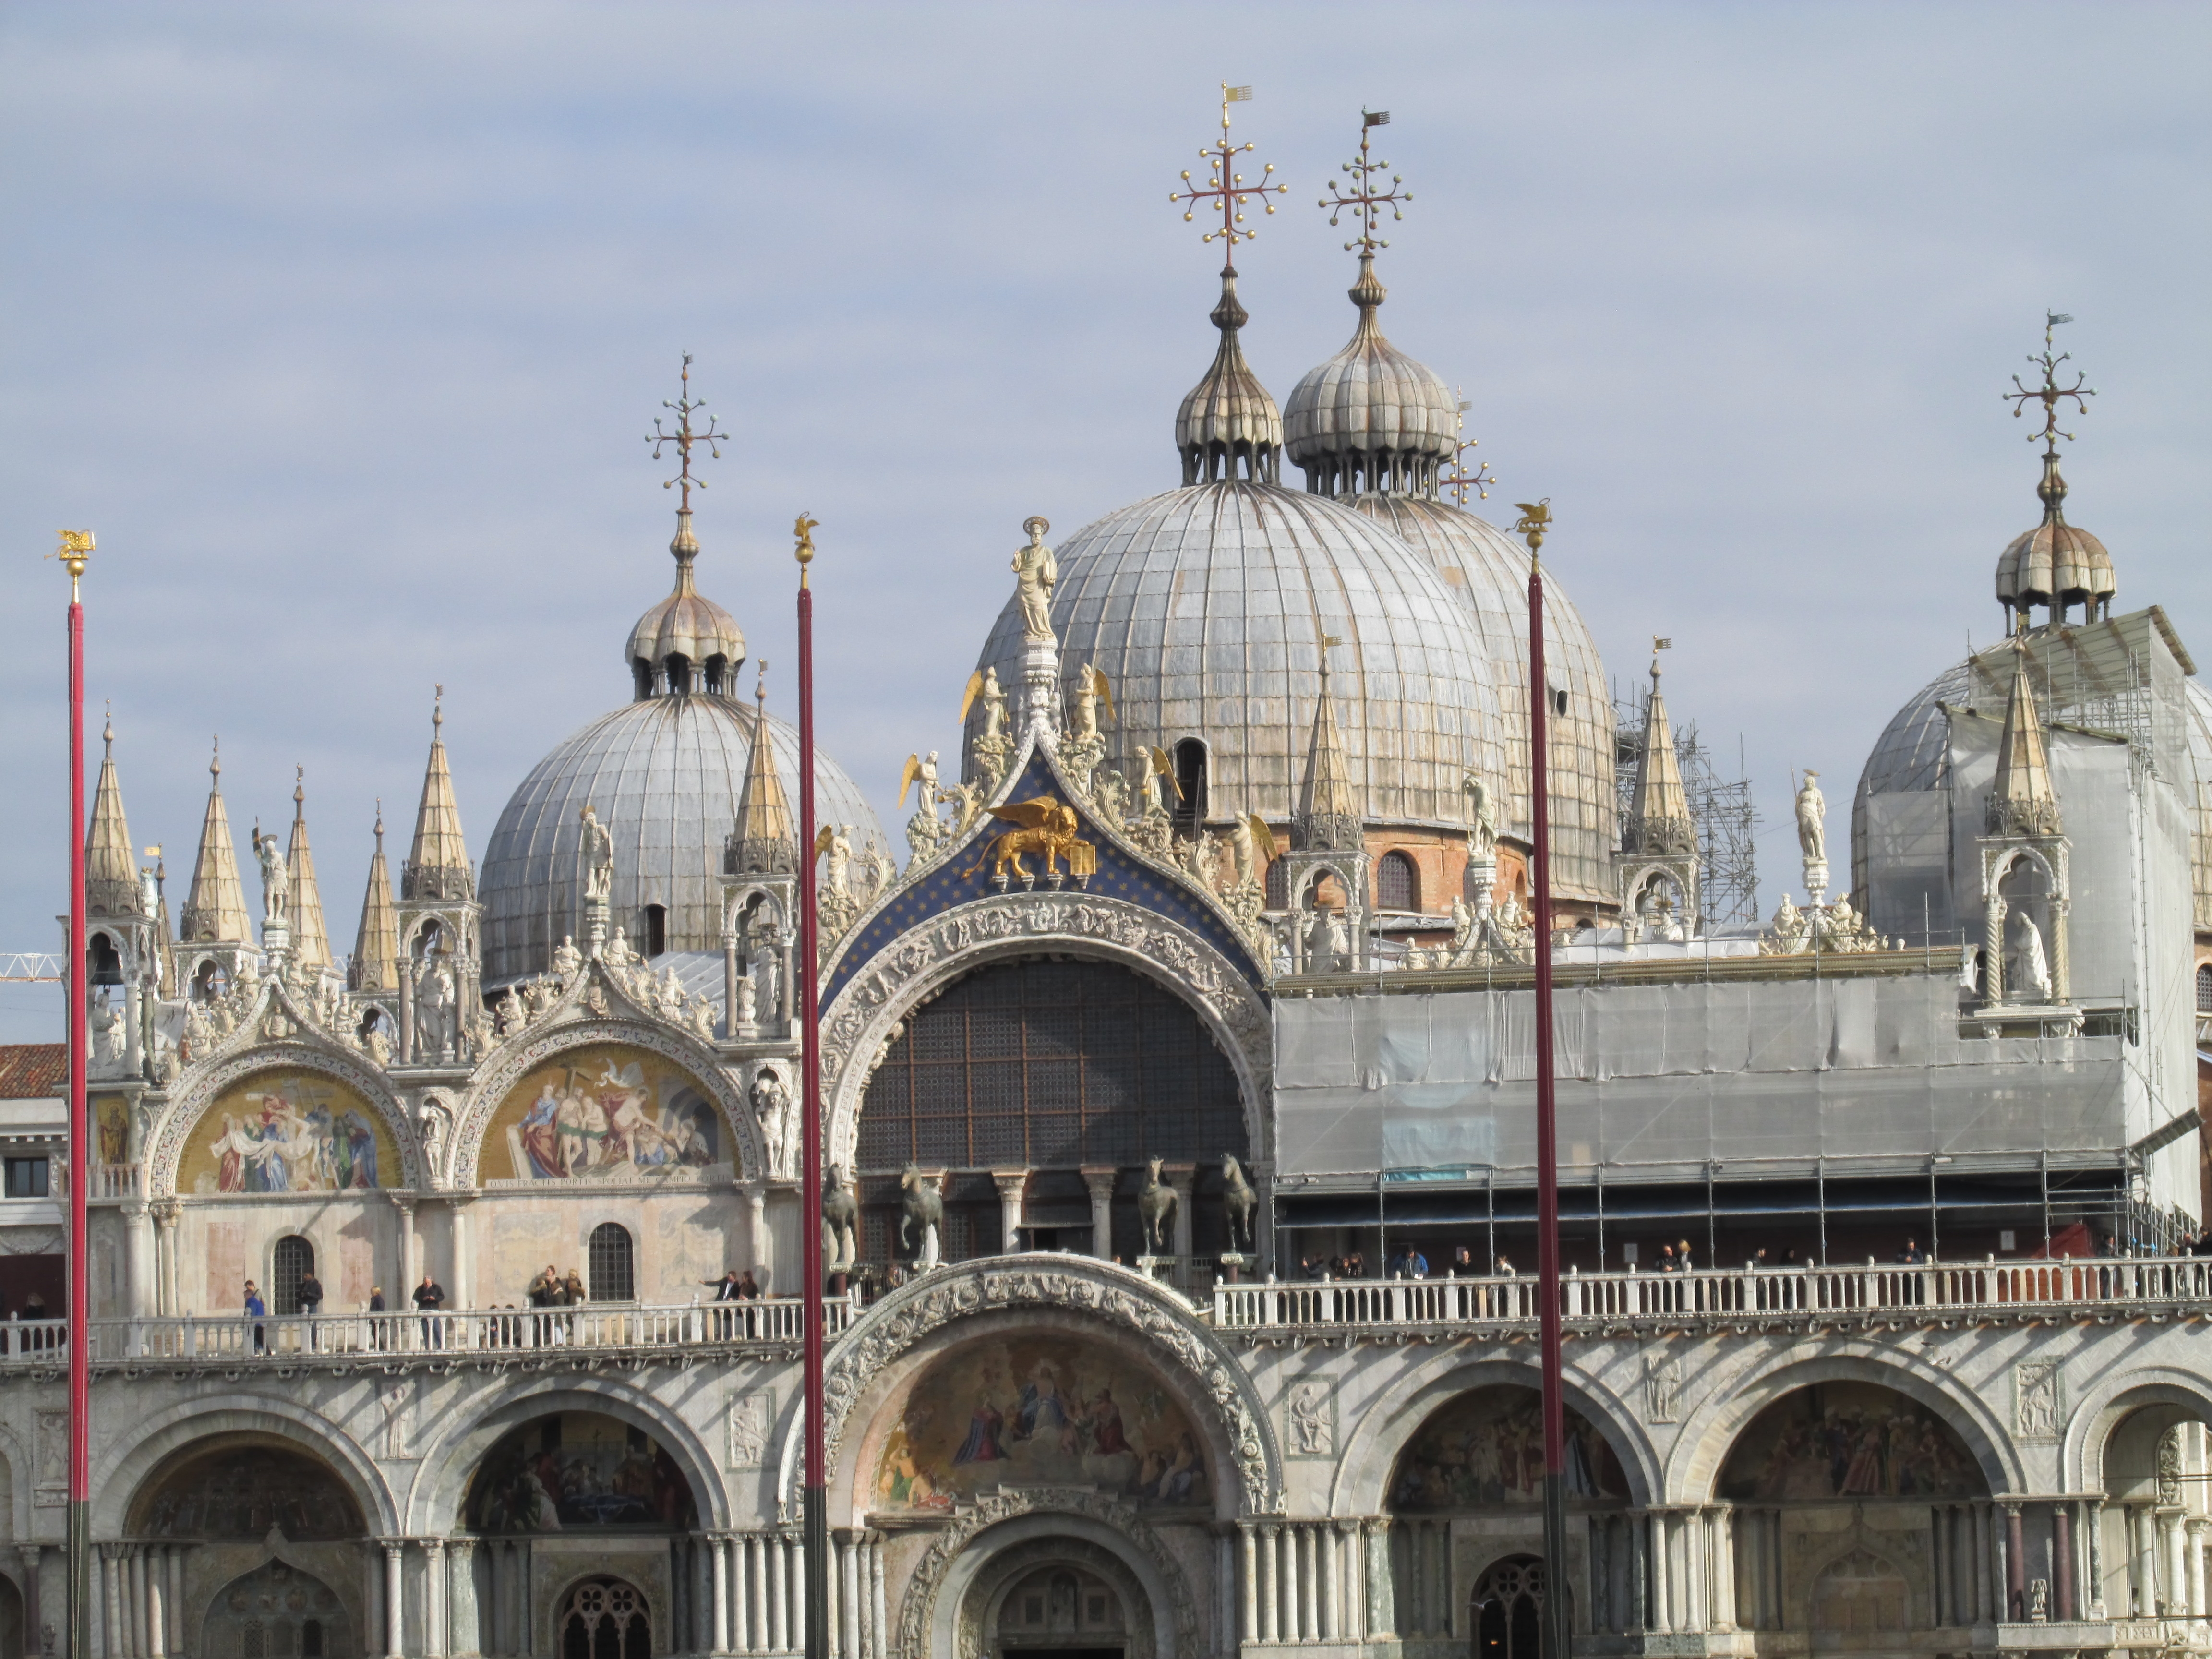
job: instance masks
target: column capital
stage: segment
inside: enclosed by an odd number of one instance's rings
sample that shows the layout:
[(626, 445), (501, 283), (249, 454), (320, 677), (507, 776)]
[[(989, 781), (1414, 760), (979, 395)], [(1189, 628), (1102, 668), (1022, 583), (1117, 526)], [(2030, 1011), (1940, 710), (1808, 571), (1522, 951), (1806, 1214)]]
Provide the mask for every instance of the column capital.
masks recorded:
[(18, 1546), (20, 1553), (27, 1565), (35, 1569), (41, 1559), (45, 1545), (38, 1542), (27, 1542)]
[(395, 1561), (403, 1559), (405, 1547), (410, 1540), (404, 1538), (391, 1538), (387, 1537), (374, 1540), (382, 1550), (388, 1560)]
[(994, 1170), (990, 1172), (1000, 1200), (1004, 1201), (1017, 1200), (1023, 1195), (1030, 1171), (1024, 1170)]
[(1385, 1515), (1363, 1517), (1358, 1522), (1370, 1536), (1379, 1536), (1386, 1534), (1392, 1525), (1394, 1517)]
[(1346, 1536), (1356, 1535), (1363, 1529), (1364, 1522), (1358, 1517), (1333, 1517), (1332, 1523), (1336, 1531)]
[(1110, 1198), (1120, 1175), (1118, 1168), (1085, 1166), (1081, 1172), (1091, 1196), (1095, 1200)]
[(447, 1546), (448, 1540), (443, 1537), (429, 1536), (419, 1540), (423, 1550), (434, 1560), (442, 1556)]
[(174, 1229), (180, 1218), (181, 1204), (174, 1196), (149, 1200), (149, 1207), (157, 1225), (166, 1230)]
[(386, 1189), (386, 1195), (404, 1218), (411, 1219), (416, 1206), (417, 1194), (411, 1190)]

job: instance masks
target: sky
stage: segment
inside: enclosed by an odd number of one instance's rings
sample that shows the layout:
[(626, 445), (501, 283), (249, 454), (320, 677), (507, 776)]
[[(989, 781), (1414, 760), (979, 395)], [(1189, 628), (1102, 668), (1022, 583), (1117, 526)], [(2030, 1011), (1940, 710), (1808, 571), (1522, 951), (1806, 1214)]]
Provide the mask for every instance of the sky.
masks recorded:
[[(0, 825), (0, 951), (56, 949), (65, 884), (64, 574), (41, 560), (64, 525), (99, 536), (86, 586), (92, 733), (108, 700), (133, 836), (161, 846), (181, 905), (218, 732), (233, 831), (288, 819), (300, 766), (334, 945), (351, 945), (379, 797), (401, 854), (419, 791), (434, 684), (472, 852), (536, 758), (629, 694), (622, 650), (633, 618), (668, 589), (672, 497), (642, 438), (690, 351), (696, 389), (728, 435), (697, 505), (701, 586), (734, 612), (792, 716), (792, 518), (817, 516), (819, 734), (888, 822), (905, 755), (955, 744), (959, 692), (1007, 589), (1006, 558), (1033, 512), (1066, 531), (1177, 481), (1173, 413), (1211, 357), (1218, 256), (1167, 198), (1218, 126), (1219, 82), (1252, 85), (1235, 129), (1291, 188), (1239, 261), (1248, 358), (1278, 398), (1349, 337), (1353, 261), (1313, 202), (1356, 146), (1362, 108), (1391, 111), (1379, 149), (1415, 197), (1380, 259), (1389, 336), (1457, 386), (1508, 503), (1552, 498), (1547, 559), (1624, 684), (1667, 635), (1669, 708), (1754, 779), (1765, 902), (1795, 883), (1791, 771), (1823, 771), (1838, 834), (1863, 756), (1897, 707), (2002, 621), (1990, 586), (1998, 551), (2037, 520), (2035, 453), (1999, 396), (2040, 342), (2045, 308), (2098, 393), (2068, 459), (2069, 514), (2112, 549), (2123, 611), (2156, 601), (2199, 652), (2212, 653), (2212, 7), (2159, 4), (1747, 4), (1153, 5), (93, 5), (6, 3), (0, 21), (0, 762), (15, 787)], [(0, 985), (0, 1042), (59, 1038), (52, 988)]]

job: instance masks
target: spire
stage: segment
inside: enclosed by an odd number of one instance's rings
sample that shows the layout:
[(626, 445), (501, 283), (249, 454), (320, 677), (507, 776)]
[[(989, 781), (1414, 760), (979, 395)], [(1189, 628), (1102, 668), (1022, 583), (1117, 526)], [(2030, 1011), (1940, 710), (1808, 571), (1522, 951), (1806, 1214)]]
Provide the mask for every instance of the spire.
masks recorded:
[(1624, 852), (1644, 854), (1686, 854), (1696, 851), (1696, 834), (1660, 685), (1661, 671), (1656, 653), (1668, 642), (1656, 639), (1650, 672), (1651, 684), (1643, 730), (1641, 755), (1624, 841)]
[(658, 460), (665, 446), (674, 444), (679, 455), (679, 473), (664, 482), (664, 489), (681, 489), (676, 532), (668, 549), (678, 567), (672, 592), (647, 611), (634, 626), (626, 650), (638, 701), (659, 695), (685, 695), (700, 690), (714, 696), (726, 695), (746, 655), (742, 633), (728, 613), (697, 592), (693, 568), (701, 548), (693, 530), (690, 492), (708, 486), (690, 473), (693, 447), (702, 443), (717, 459), (720, 434), (711, 416), (704, 428), (695, 428), (691, 416), (706, 404), (689, 397), (689, 369), (693, 358), (684, 355), (680, 397), (662, 405), (677, 415), (677, 429), (666, 432), (657, 416), (654, 433), (645, 437)]
[(1258, 183), (1248, 184), (1234, 168), (1235, 157), (1253, 150), (1253, 143), (1231, 143), (1229, 106), (1251, 99), (1252, 88), (1222, 86), (1221, 139), (1200, 152), (1210, 170), (1206, 185), (1198, 186), (1187, 171), (1182, 175), (1186, 189), (1171, 192), (1170, 201), (1188, 204), (1184, 218), (1192, 222), (1200, 206), (1222, 216), (1219, 227), (1205, 231), (1202, 241), (1223, 240), (1229, 256), (1222, 272), (1222, 296), (1210, 317), (1222, 337), (1213, 364), (1182, 401), (1176, 424), (1184, 485), (1238, 478), (1271, 483), (1278, 482), (1283, 430), (1280, 410), (1243, 358), (1239, 333), (1249, 317), (1237, 297), (1234, 246), (1256, 234), (1244, 226), (1244, 207), (1256, 203), (1274, 212), (1266, 197), (1285, 192), (1287, 185), (1269, 184), (1273, 166), (1267, 163)]
[(774, 758), (774, 734), (766, 714), (764, 683), (767, 663), (762, 662), (757, 692), (751, 747), (737, 815), (737, 827), (725, 854), (727, 873), (793, 873), (796, 869), (797, 843), (792, 813)]
[(390, 991), (398, 989), (399, 957), (397, 922), (384, 848), (384, 826), (379, 801), (374, 829), (375, 843), (362, 908), (359, 928), (349, 978), (349, 989), (362, 992)]
[(144, 914), (145, 907), (112, 756), (113, 733), (111, 714), (103, 732), (104, 752), (86, 845), (86, 894), (88, 914), (98, 916), (137, 916)]
[(298, 769), (295, 793), (295, 813), (288, 846), (289, 893), (288, 904), (294, 958), (304, 968), (317, 969), (330, 963), (331, 952), (307, 826), (304, 820), (304, 767)]
[(2075, 438), (2057, 427), (2061, 403), (2070, 398), (2085, 413), (2087, 397), (2095, 395), (2078, 370), (2073, 385), (2061, 387), (2056, 380), (2057, 369), (2070, 355), (2053, 353), (2053, 330), (2072, 317), (2047, 312), (2045, 352), (2027, 360), (2042, 369), (2042, 385), (2029, 388), (2014, 375), (2015, 392), (2002, 395), (2020, 417), (2032, 402), (2042, 404), (2045, 424), (2028, 440), (2044, 443), (2043, 473), (2036, 491), (2044, 507), (2043, 522), (2035, 529), (2014, 539), (2000, 556), (1995, 589), (2012, 632), (2024, 633), (2031, 627), (2030, 612), (2037, 605), (2047, 607), (2049, 623), (2063, 623), (2069, 605), (2081, 604), (2085, 621), (2108, 612), (2117, 586), (2109, 554), (2097, 537), (2067, 523), (2063, 510), (2068, 489), (2060, 470), (2057, 441)]
[(1336, 636), (1322, 635), (1321, 656), (1321, 689), (1308, 756), (1306, 774), (1291, 830), (1293, 847), (1300, 851), (1342, 851), (1360, 849), (1364, 845), (1362, 817), (1350, 781), (1329, 685), (1328, 649), (1341, 642)]
[(2062, 833), (2060, 812), (2049, 769), (2045, 743), (2028, 673), (2027, 649), (2016, 645), (2014, 674), (1988, 810), (1989, 833), (1998, 836), (2051, 836)]
[(209, 769), (212, 780), (191, 885), (181, 918), (181, 938), (189, 942), (251, 944), (252, 935), (244, 902), (234, 847), (220, 787), (219, 739)]
[(403, 868), (402, 898), (437, 900), (473, 898), (473, 872), (465, 848), (442, 738), (442, 685), (439, 685), (434, 709), (434, 729), (410, 855)]

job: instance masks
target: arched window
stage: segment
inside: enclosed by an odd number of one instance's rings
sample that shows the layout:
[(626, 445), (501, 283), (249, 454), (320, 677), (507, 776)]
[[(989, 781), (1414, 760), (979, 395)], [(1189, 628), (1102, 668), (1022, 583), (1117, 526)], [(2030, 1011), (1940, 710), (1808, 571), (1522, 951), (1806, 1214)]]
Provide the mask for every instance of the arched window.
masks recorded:
[(675, 696), (687, 696), (692, 689), (691, 665), (689, 659), (680, 654), (672, 654), (665, 659), (665, 667), (669, 694)]
[(320, 1620), (310, 1619), (303, 1622), (301, 1630), (301, 1659), (325, 1659), (323, 1627)]
[(117, 986), (123, 983), (122, 965), (113, 939), (106, 933), (94, 933), (88, 939), (87, 951), (87, 969), (88, 984), (94, 986)]
[(1265, 883), (1266, 905), (1268, 909), (1279, 911), (1287, 908), (1289, 901), (1289, 866), (1281, 857), (1270, 860), (1266, 867)]
[(632, 659), (635, 700), (647, 700), (653, 695), (653, 672), (650, 663), (641, 658)]
[(617, 1579), (600, 1577), (579, 1585), (564, 1603), (560, 1620), (561, 1659), (648, 1659), (652, 1650), (647, 1610), (644, 1599), (632, 1585)]
[(209, 960), (200, 963), (193, 974), (192, 987), (194, 998), (204, 1002), (217, 1000), (226, 995), (229, 988), (228, 976), (217, 961)]
[(2197, 1009), (2201, 1013), (2212, 1013), (2212, 963), (2198, 967), (2196, 975)]
[(1174, 807), (1175, 826), (1179, 832), (1188, 834), (1205, 820), (1207, 811), (1207, 752), (1204, 740), (1188, 737), (1176, 743), (1172, 754), (1175, 779), (1182, 797)]
[(635, 1300), (634, 1247), (630, 1233), (620, 1224), (610, 1222), (597, 1226), (591, 1235), (588, 1246), (589, 1295), (593, 1301), (628, 1301)]
[(648, 957), (657, 957), (666, 951), (666, 907), (658, 904), (649, 904), (644, 907), (641, 947), (643, 954)]
[(274, 1313), (281, 1316), (297, 1315), (301, 1310), (300, 1287), (302, 1280), (313, 1273), (314, 1253), (311, 1242), (295, 1235), (280, 1238), (275, 1244), (270, 1275)]
[(1488, 1568), (1475, 1588), (1473, 1597), (1478, 1659), (1537, 1659), (1540, 1644), (1541, 1611), (1545, 1596), (1545, 1569), (1541, 1559), (1524, 1555), (1507, 1558)]
[(720, 696), (726, 695), (728, 690), (729, 664), (727, 656), (719, 653), (708, 657), (703, 665), (705, 689), (709, 695)]
[(1415, 912), (1419, 909), (1417, 868), (1410, 856), (1401, 850), (1386, 853), (1378, 862), (1376, 874), (1376, 908), (1385, 912)]

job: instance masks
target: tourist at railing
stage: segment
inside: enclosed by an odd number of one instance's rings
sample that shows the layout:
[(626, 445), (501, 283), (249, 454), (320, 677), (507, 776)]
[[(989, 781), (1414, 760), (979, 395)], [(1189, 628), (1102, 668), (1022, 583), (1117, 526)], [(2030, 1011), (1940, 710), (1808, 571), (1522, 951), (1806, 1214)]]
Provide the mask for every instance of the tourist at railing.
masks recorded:
[(258, 1322), (266, 1314), (265, 1304), (258, 1293), (254, 1281), (249, 1279), (245, 1282), (243, 1311), (247, 1319), (257, 1322), (252, 1326), (252, 1346), (255, 1353), (265, 1352), (264, 1326)]
[(441, 1322), (437, 1316), (446, 1299), (446, 1292), (427, 1271), (422, 1281), (413, 1291), (410, 1298), (419, 1313), (422, 1315), (422, 1326), (426, 1346), (441, 1347), (444, 1346)]
[(741, 1285), (738, 1269), (729, 1267), (720, 1279), (711, 1279), (700, 1282), (714, 1289), (714, 1301), (717, 1305), (711, 1316), (716, 1333), (726, 1340), (735, 1334), (738, 1323), (738, 1310), (733, 1307), (724, 1307), (719, 1304), (734, 1304), (741, 1297)]
[(311, 1352), (317, 1348), (316, 1319), (324, 1294), (320, 1281), (311, 1270), (303, 1274), (297, 1292), (299, 1311), (305, 1323), (307, 1347)]

